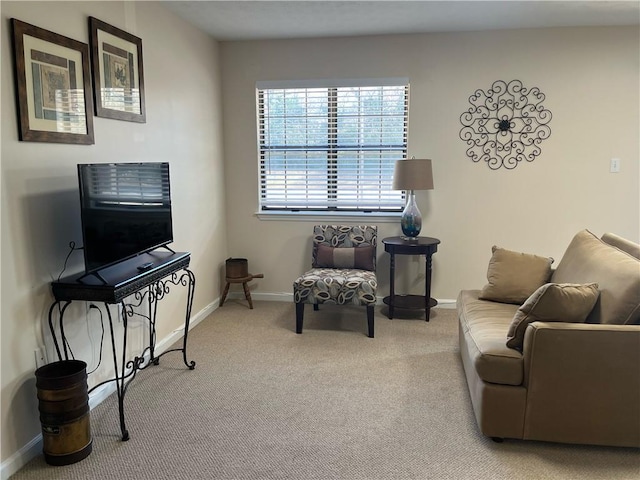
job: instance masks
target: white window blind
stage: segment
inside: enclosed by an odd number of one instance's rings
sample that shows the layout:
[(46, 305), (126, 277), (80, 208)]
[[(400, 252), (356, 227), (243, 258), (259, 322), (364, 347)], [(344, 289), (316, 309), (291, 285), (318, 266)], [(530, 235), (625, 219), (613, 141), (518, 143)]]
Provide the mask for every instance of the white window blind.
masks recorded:
[(273, 87), (257, 89), (260, 176), (260, 210), (311, 211), (353, 211), (380, 212), (401, 211), (404, 206), (404, 193), (391, 189), (395, 161), (407, 157), (408, 98), (409, 92), (408, 82), (378, 85), (367, 81), (367, 85), (332, 86)]

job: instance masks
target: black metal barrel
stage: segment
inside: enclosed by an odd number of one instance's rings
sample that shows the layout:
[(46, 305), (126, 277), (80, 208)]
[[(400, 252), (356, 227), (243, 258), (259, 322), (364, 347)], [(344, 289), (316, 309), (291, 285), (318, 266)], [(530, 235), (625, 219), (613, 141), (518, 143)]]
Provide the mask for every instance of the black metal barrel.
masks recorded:
[(43, 440), (43, 451), (46, 462), (52, 465), (68, 465), (79, 461), (87, 457), (92, 452), (92, 444), (86, 367), (86, 363), (78, 360), (63, 360), (46, 365), (37, 369), (35, 373)]

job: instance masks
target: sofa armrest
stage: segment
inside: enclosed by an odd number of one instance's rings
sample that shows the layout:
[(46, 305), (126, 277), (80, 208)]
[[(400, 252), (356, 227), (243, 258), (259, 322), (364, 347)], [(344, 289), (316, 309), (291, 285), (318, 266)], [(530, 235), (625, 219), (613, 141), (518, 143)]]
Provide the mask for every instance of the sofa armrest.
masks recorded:
[(523, 349), (524, 363), (524, 384), (527, 389), (527, 411), (525, 417), (524, 438), (567, 442), (640, 447), (640, 325), (612, 325), (535, 322), (527, 327)]

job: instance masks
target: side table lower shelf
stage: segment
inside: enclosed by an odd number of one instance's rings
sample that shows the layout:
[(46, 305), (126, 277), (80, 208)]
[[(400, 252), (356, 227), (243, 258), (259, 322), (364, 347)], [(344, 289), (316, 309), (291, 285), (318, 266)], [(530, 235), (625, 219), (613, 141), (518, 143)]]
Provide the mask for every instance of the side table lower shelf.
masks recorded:
[(437, 306), (438, 302), (433, 298), (430, 297), (428, 307), (425, 303), (425, 296), (421, 295), (403, 294), (396, 294), (392, 301), (392, 296), (387, 296), (383, 298), (383, 302), (387, 305), (397, 308), (411, 310), (423, 310)]

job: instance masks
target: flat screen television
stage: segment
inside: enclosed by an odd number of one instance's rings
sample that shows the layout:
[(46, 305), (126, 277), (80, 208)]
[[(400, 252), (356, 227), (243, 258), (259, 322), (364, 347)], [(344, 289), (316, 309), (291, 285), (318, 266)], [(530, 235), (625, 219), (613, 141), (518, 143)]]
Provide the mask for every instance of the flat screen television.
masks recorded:
[(78, 171), (81, 211), (81, 220), (86, 274), (93, 273), (108, 266), (167, 245), (173, 241), (169, 163), (154, 162), (156, 163), (130, 163), (78, 164)]

